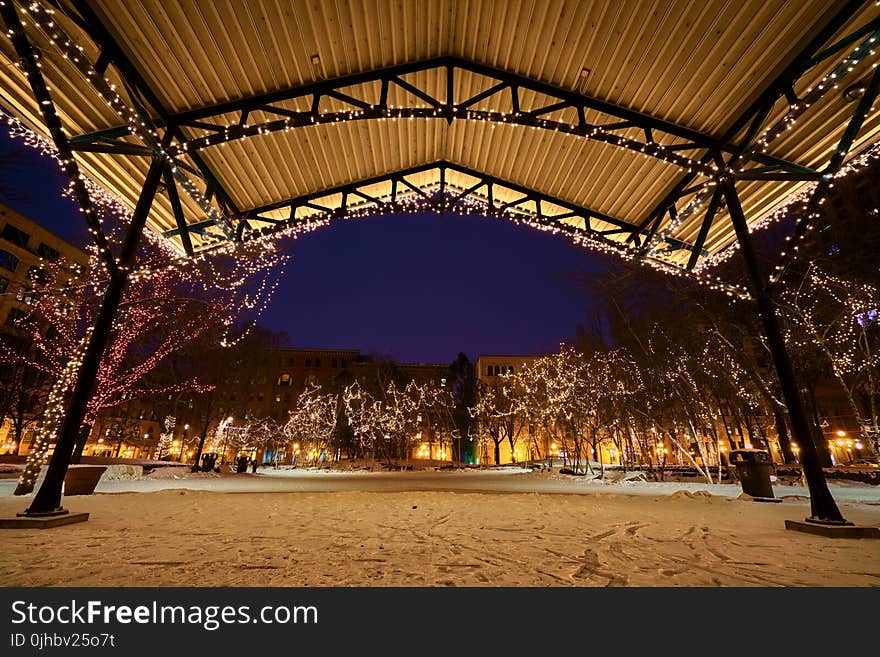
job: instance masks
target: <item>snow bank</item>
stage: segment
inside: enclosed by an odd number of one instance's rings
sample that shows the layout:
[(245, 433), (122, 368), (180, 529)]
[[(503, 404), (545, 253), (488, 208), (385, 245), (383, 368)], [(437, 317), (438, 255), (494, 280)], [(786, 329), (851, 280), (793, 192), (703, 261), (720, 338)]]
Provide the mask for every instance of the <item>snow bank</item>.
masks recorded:
[(210, 472), (191, 472), (190, 466), (169, 466), (165, 467), (158, 467), (153, 470), (145, 477), (150, 480), (165, 480), (169, 479), (173, 480), (188, 479), (208, 479), (219, 478), (221, 475), (212, 471)]
[(138, 480), (143, 478), (143, 466), (137, 465), (109, 465), (102, 475), (101, 480), (107, 481), (128, 480)]

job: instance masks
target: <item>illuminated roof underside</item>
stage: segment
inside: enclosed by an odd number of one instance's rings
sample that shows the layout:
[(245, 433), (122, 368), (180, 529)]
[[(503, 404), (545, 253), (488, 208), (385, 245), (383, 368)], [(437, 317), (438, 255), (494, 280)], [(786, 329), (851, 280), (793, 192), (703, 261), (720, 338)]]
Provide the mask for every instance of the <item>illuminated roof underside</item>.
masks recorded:
[[(386, 0), (287, 3), (270, 0), (99, 0), (40, 0), (54, 22), (50, 26), (21, 13), (65, 131), (85, 173), (134, 207), (154, 150), (94, 89), (88, 70), (106, 79), (177, 158), (178, 188), (158, 194), (147, 224), (186, 250), (201, 250), (218, 239), (245, 237), (320, 213), (388, 209), (412, 197), (430, 198), (479, 197), (482, 203), (580, 231), (598, 243), (691, 269), (736, 239), (714, 184), (719, 172), (732, 171), (747, 219), (754, 224), (826, 171), (880, 59), (875, 48), (880, 30), (879, 3), (818, 0), (605, 1), (578, 2), (470, 0), (415, 3)], [(40, 135), (49, 134), (8, 37), (0, 37), (0, 104)], [(880, 112), (868, 107), (851, 137), (848, 158), (874, 144), (880, 134)], [(82, 62), (64, 56), (60, 33), (82, 48)]]

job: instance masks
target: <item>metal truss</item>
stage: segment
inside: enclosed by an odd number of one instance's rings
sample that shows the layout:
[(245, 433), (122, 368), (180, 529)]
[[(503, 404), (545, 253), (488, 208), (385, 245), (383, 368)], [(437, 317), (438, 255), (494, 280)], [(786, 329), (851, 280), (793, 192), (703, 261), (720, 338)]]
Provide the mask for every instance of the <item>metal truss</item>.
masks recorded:
[[(442, 160), (269, 204), (248, 211), (245, 216), (249, 221), (270, 224), (270, 228), (253, 228), (246, 233), (244, 221), (238, 224), (238, 239), (264, 235), (300, 223), (307, 223), (312, 219), (297, 212), (301, 210), (327, 218), (344, 217), (356, 211), (391, 212), (414, 209), (411, 201), (415, 198), (417, 207), (442, 212), (467, 212), (473, 210), (472, 202), (481, 206), (485, 214), (524, 217), (531, 223), (587, 238), (596, 245), (632, 257), (636, 252), (620, 242), (609, 239), (611, 235), (627, 234), (637, 229), (633, 224), (611, 216), (448, 161)], [(205, 233), (214, 223), (206, 221), (187, 226), (185, 232), (179, 228), (163, 232), (166, 237), (182, 236), (189, 232)], [(408, 177), (429, 171), (437, 171), (436, 182), (427, 188), (411, 182)], [(477, 181), (467, 189), (447, 182), (447, 171), (455, 172)], [(692, 249), (690, 245), (670, 237), (667, 242), (667, 251)], [(382, 183), (390, 183), (387, 193), (379, 196), (369, 192), (369, 188)], [(497, 197), (499, 189), (516, 196), (513, 200), (502, 202)], [(564, 221), (571, 219), (583, 220), (583, 229)], [(267, 214), (285, 210), (286, 217), (280, 219)]]
[[(129, 103), (146, 123), (165, 131), (169, 161), (163, 180), (178, 228), (170, 233), (180, 235), (187, 254), (193, 250), (189, 232), (202, 233), (218, 223), (228, 238), (240, 237), (250, 226), (235, 226), (254, 212), (243, 212), (198, 153), (201, 149), (239, 139), (307, 126), (357, 120), (411, 118), (488, 121), (562, 132), (595, 140), (660, 160), (687, 171), (681, 180), (645, 219), (635, 224), (608, 218), (618, 232), (627, 234), (626, 244), (639, 250), (643, 257), (654, 255), (661, 249), (690, 249), (687, 269), (692, 269), (704, 252), (703, 245), (724, 199), (716, 191), (718, 183), (732, 176), (734, 180), (761, 180), (820, 181), (826, 173), (765, 154), (767, 143), (829, 89), (816, 88), (806, 98), (797, 98), (793, 87), (806, 72), (864, 37), (863, 48), (880, 34), (879, 20), (826, 46), (835, 33), (865, 5), (863, 1), (851, 0), (754, 102), (720, 139), (658, 118), (569, 90), (457, 57), (444, 57), (364, 72), (173, 114), (144, 80), (85, 0), (71, 0), (80, 17), (72, 17), (101, 51), (86, 77), (95, 85), (112, 64), (127, 82)], [(67, 139), (70, 150), (134, 156), (153, 156), (159, 147), (156, 141), (138, 133), (136, 121), (125, 125)], [(204, 191), (184, 189), (214, 219), (187, 224), (175, 185), (184, 182), (184, 171), (204, 181)], [(686, 245), (673, 237), (676, 228), (703, 207), (707, 206), (695, 245)], [(444, 81), (445, 96), (436, 97), (405, 79), (409, 74), (434, 70)], [(484, 90), (467, 98), (454, 98), (455, 79), (464, 72), (482, 78)], [(790, 112), (756, 140), (767, 117), (780, 97), (790, 102)], [(419, 103), (408, 107), (390, 107), (388, 98), (391, 87), (401, 88)], [(482, 109), (480, 104), (494, 97), (504, 98), (513, 110), (506, 113)], [(378, 102), (358, 96), (358, 86), (372, 83), (380, 88)], [(520, 101), (526, 91), (542, 95), (541, 107), (523, 108)], [(309, 111), (296, 111), (278, 105), (294, 99), (308, 99)], [(350, 109), (322, 112), (323, 99), (332, 99)], [(601, 114), (602, 120), (591, 123), (586, 120), (589, 111)], [(237, 116), (233, 123), (217, 122), (220, 117), (231, 113)], [(131, 133), (141, 138), (141, 146), (123, 140)], [(845, 73), (849, 57), (837, 68)], [(678, 204), (690, 197), (695, 197), (679, 210)], [(582, 208), (577, 211), (596, 217), (591, 211)], [(644, 139), (632, 138), (634, 128)], [(248, 123), (259, 113), (260, 123)], [(694, 185), (699, 175), (707, 181)], [(185, 156), (196, 166), (185, 165)], [(56, 6), (59, 0), (44, 0)], [(570, 122), (561, 120), (562, 111)]]
[[(703, 157), (700, 163), (714, 162), (719, 170), (706, 184), (693, 185), (699, 173), (689, 171), (637, 227), (650, 233), (650, 238), (641, 245), (643, 255), (650, 255), (665, 238), (687, 219), (705, 207), (697, 238), (686, 268), (691, 269), (695, 266), (714, 220), (724, 201), (717, 184), (729, 179), (746, 181), (751, 180), (819, 182), (814, 197), (817, 204), (827, 189), (827, 182), (841, 167), (871, 106), (871, 102), (861, 102), (855, 107), (849, 123), (826, 167), (821, 170), (798, 166), (767, 165), (763, 150), (813, 104), (835, 88), (834, 84), (820, 84), (798, 97), (794, 89), (799, 79), (816, 66), (832, 58), (861, 40), (857, 49), (838, 63), (830, 77), (833, 81), (846, 77), (855, 62), (873, 53), (880, 35), (880, 18), (826, 46), (831, 38), (866, 4), (862, 1), (850, 0), (734, 123), (720, 141), (726, 144), (745, 129), (734, 149), (712, 148)], [(775, 105), (783, 99), (788, 103), (788, 112), (769, 127), (766, 122)], [(626, 241), (640, 246), (640, 235), (634, 232)], [(669, 220), (665, 229), (658, 234), (658, 229), (668, 213)], [(695, 197), (679, 209), (677, 204), (691, 196)], [(870, 84), (865, 92), (863, 100), (871, 95)]]
[[(136, 69), (87, 3), (73, 0), (81, 19), (62, 8), (57, 0), (46, 0), (47, 4), (60, 9), (84, 31), (99, 49), (99, 54), (93, 63), (81, 61), (78, 66), (100, 95), (106, 99), (114, 98), (114, 108), (122, 108), (137, 118), (128, 122), (127, 131), (141, 139), (142, 145), (123, 142), (111, 143), (105, 140), (98, 140), (94, 143), (79, 143), (72, 139), (68, 139), (71, 151), (94, 152), (122, 155), (162, 156), (166, 161), (163, 180), (166, 193), (179, 228), (186, 225), (178, 190), (178, 186), (200, 206), (229, 237), (235, 232), (231, 218), (240, 215), (240, 210), (233, 199), (204, 160), (196, 152), (188, 156), (195, 166), (191, 167), (171, 154), (167, 149), (172, 140), (183, 141), (185, 137), (179, 126), (168, 120), (170, 112)], [(126, 82), (127, 100), (123, 98), (107, 87), (104, 76), (110, 64), (114, 66)], [(137, 130), (138, 124), (153, 126), (156, 130), (164, 128), (163, 148), (157, 148), (158, 133), (152, 134)], [(76, 48), (75, 41), (56, 24), (52, 22), (52, 29), (59, 37), (59, 49), (63, 38)], [(202, 180), (205, 186), (203, 192), (196, 189), (183, 172)], [(186, 253), (193, 254), (192, 245), (188, 234), (182, 238)], [(41, 9), (39, 3), (33, 2), (30, 7)], [(157, 116), (151, 116), (147, 104)]]
[[(714, 150), (736, 153), (737, 144), (721, 142), (709, 135), (636, 111), (506, 71), (456, 57), (446, 56), (341, 77), (188, 111), (167, 118), (175, 124), (202, 135), (181, 142), (175, 152), (191, 154), (201, 149), (244, 138), (301, 127), (359, 120), (412, 118), (454, 120), (478, 120), (550, 130), (592, 139), (657, 159), (691, 172), (712, 176), (717, 173), (717, 166), (681, 153)], [(75, 147), (114, 152), (127, 146), (118, 140), (129, 133), (127, 125), (73, 137)], [(445, 97), (438, 98), (404, 79), (406, 75), (427, 71), (438, 72), (444, 79)], [(789, 176), (803, 177), (816, 174), (810, 169), (762, 153), (760, 160), (767, 168), (760, 176), (783, 170)], [(478, 76), (484, 81), (485, 90), (466, 98), (454, 98), (455, 77), (463, 72)], [(390, 87), (399, 87), (420, 103), (409, 107), (391, 106), (387, 100)], [(508, 113), (476, 108), (482, 101), (504, 97), (513, 109)], [(378, 103), (359, 97), (353, 88), (379, 82), (380, 92)], [(519, 102), (525, 91), (540, 94), (547, 99), (540, 107), (524, 109)], [(277, 104), (307, 98), (311, 109), (304, 111), (295, 111)], [(323, 99), (333, 99), (349, 106), (343, 111), (321, 111)], [(587, 111), (599, 112), (605, 118), (600, 124), (586, 121)], [(220, 123), (215, 119), (229, 113), (238, 114), (235, 123)], [(256, 111), (274, 118), (255, 123), (248, 121)], [(681, 143), (665, 146), (657, 140), (658, 136), (672, 137)], [(642, 132), (643, 140), (620, 134), (634, 128)], [(557, 114), (566, 111), (573, 121), (562, 121)], [(556, 119), (544, 118), (557, 113)]]

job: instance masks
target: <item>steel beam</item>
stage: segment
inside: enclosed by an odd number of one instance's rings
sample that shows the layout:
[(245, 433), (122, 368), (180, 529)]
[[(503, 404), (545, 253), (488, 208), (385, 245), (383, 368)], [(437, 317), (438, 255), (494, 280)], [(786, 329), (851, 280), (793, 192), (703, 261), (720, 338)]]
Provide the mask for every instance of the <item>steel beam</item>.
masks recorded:
[(722, 195), (720, 187), (716, 187), (705, 216), (701, 225), (699, 233), (685, 269), (692, 270), (696, 264), (716, 214), (720, 206)]
[[(785, 96), (797, 80), (801, 77), (817, 63), (817, 54), (839, 31), (848, 22), (865, 6), (864, 0), (849, 0), (808, 43), (784, 70), (776, 76), (730, 126), (719, 141), (724, 144), (728, 144), (747, 126), (752, 125), (735, 149), (724, 148), (725, 152), (732, 153), (735, 158), (749, 149), (763, 122), (779, 98)], [(691, 172), (682, 176), (682, 178), (646, 217), (639, 227), (646, 225), (651, 219), (681, 198), (683, 190), (697, 177)], [(812, 174), (813, 170), (773, 158), (763, 153), (756, 152), (751, 156), (755, 161), (767, 164), (775, 163), (788, 171)], [(859, 35), (852, 42), (876, 29), (873, 25), (876, 21), (855, 33)], [(700, 161), (705, 164), (716, 158), (716, 154), (710, 151)], [(634, 241), (638, 238), (633, 234), (628, 241)]]
[[(89, 4), (82, 0), (71, 0), (82, 19), (77, 21), (80, 27), (101, 50), (101, 57), (112, 63), (126, 83), (141, 93), (149, 104), (158, 114), (160, 120), (155, 122), (159, 127), (168, 127), (176, 139), (184, 142), (186, 138), (175, 121), (168, 121), (168, 110), (134, 65), (130, 61)], [(226, 205), (233, 214), (241, 213), (237, 205), (210, 168), (199, 155), (194, 153), (191, 158), (203, 177), (217, 190), (218, 202)], [(129, 133), (126, 125), (109, 131), (104, 131), (105, 136), (116, 137)], [(123, 128), (123, 133), (115, 132)]]
[[(636, 228), (629, 222), (531, 189), (448, 161), (438, 161), (358, 181), (258, 207), (248, 212), (246, 216), (253, 221), (263, 221), (285, 226), (292, 221), (297, 207), (311, 207), (317, 211), (344, 214), (349, 210), (350, 202), (344, 203), (334, 209), (314, 204), (316, 200), (333, 195), (361, 195), (360, 189), (375, 184), (390, 181), (397, 191), (393, 198), (400, 194), (400, 188), (404, 187), (428, 201), (432, 198), (424, 191), (407, 180), (408, 176), (432, 170), (444, 171), (449, 170), (474, 178), (478, 181), (468, 189), (456, 189), (453, 201), (460, 201), (470, 196), (476, 196), (475, 192), (485, 185), (487, 189), (487, 197), (478, 196), (481, 202), (486, 202), (497, 211), (503, 210), (495, 204), (496, 186), (504, 187), (520, 195), (517, 200), (506, 205), (510, 209), (516, 210), (516, 205), (531, 201), (537, 204), (553, 204), (567, 211), (558, 215), (542, 215), (546, 221), (558, 223), (563, 218), (578, 217), (584, 219), (586, 228), (580, 232), (624, 252), (629, 250), (619, 242), (609, 240), (598, 230), (590, 227), (590, 218), (615, 226), (615, 232), (630, 232)], [(261, 216), (268, 212), (290, 208), (290, 219), (278, 220)], [(672, 250), (692, 250), (692, 245), (671, 238), (667, 243)], [(394, 209), (400, 205), (394, 201), (386, 202), (370, 197), (379, 209)], [(180, 227), (162, 233), (167, 237), (178, 236), (182, 232)], [(205, 228), (202, 224), (189, 225), (188, 230)], [(447, 201), (453, 208), (455, 203)], [(261, 233), (258, 228), (253, 233)]]
[[(796, 224), (790, 241), (794, 247), (804, 237), (828, 191), (830, 182), (842, 166), (863, 123), (866, 116), (880, 92), (880, 67), (874, 72), (853, 114), (823, 175), (810, 196)], [(795, 253), (795, 248), (791, 248), (784, 253), (775, 267), (768, 283), (768, 294), (780, 282)]]
[[(450, 122), (456, 119), (492, 121), (545, 129), (586, 137), (653, 157), (689, 170), (697, 170), (706, 175), (716, 173), (712, 166), (678, 154), (675, 147), (663, 147), (652, 138), (655, 131), (689, 141), (691, 149), (719, 148), (733, 152), (736, 144), (722, 144), (711, 136), (652, 116), (506, 71), (456, 57), (447, 56), (324, 80), (285, 90), (240, 99), (159, 118), (158, 124), (167, 119), (179, 125), (208, 129), (212, 134), (186, 141), (180, 150), (191, 154), (202, 148), (273, 131), (344, 121), (397, 118), (441, 118)], [(451, 94), (456, 68), (496, 81), (492, 87), (457, 103)], [(435, 98), (400, 77), (417, 71), (442, 70), (446, 80), (446, 98)], [(206, 124), (205, 120), (225, 113), (256, 112), (276, 113), (281, 118), (252, 125), (237, 124), (221, 125)], [(387, 102), (387, 87), (393, 83), (426, 103), (429, 107), (390, 108)], [(339, 90), (376, 81), (382, 82), (383, 93), (378, 105), (371, 105)], [(513, 116), (498, 112), (470, 109), (476, 104), (508, 89), (514, 106)], [(521, 88), (548, 96), (556, 102), (525, 112), (517, 105)], [(351, 112), (319, 112), (318, 107), (321, 97), (335, 97), (355, 107)], [(313, 110), (299, 112), (273, 107), (274, 103), (311, 97)], [(541, 118), (546, 114), (568, 108), (573, 109), (580, 118), (575, 124)], [(603, 125), (587, 123), (583, 118), (588, 109), (622, 120)], [(646, 136), (646, 141), (625, 138), (614, 131), (634, 126), (642, 128)], [(75, 138), (84, 142), (95, 138), (125, 134), (125, 126)]]
[(108, 343), (122, 297), (128, 283), (131, 266), (134, 262), (142, 232), (165, 165), (165, 159), (157, 156), (153, 159), (137, 204), (125, 233), (119, 257), (119, 268), (110, 277), (98, 315), (92, 328), (65, 414), (58, 432), (54, 451), (44, 480), (27, 510), (26, 515), (39, 516), (66, 514), (61, 504), (63, 483), (85, 414), (88, 401), (93, 395), (102, 356)]
[(804, 473), (810, 493), (811, 515), (808, 521), (825, 524), (847, 524), (828, 488), (796, 381), (793, 368), (786, 347), (776, 314), (776, 309), (766, 290), (765, 275), (761, 272), (753, 246), (746, 219), (740, 204), (734, 181), (728, 177), (721, 184), (728, 209), (736, 234), (750, 283), (750, 289), (761, 319), (768, 348), (772, 357), (791, 424), (793, 437), (801, 447), (800, 453)]
[(176, 184), (169, 166), (166, 166), (163, 171), (163, 178), (168, 196), (179, 232), (184, 249), (187, 255), (193, 255), (193, 248), (190, 234), (179, 198)]

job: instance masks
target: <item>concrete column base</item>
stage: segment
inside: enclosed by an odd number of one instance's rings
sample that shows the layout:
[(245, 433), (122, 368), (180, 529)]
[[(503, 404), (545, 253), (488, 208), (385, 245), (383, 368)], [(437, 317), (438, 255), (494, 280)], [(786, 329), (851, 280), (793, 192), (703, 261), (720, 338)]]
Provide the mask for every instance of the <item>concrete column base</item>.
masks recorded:
[(807, 520), (803, 521), (785, 520), (785, 529), (813, 534), (830, 538), (857, 538), (880, 539), (880, 528), (869, 526), (858, 526), (850, 524), (846, 525), (834, 524), (824, 524), (813, 522)]
[(89, 517), (89, 512), (80, 512), (76, 513), (66, 513), (57, 515), (35, 516), (20, 515), (13, 518), (0, 518), (0, 529), (47, 529), (87, 521)]

